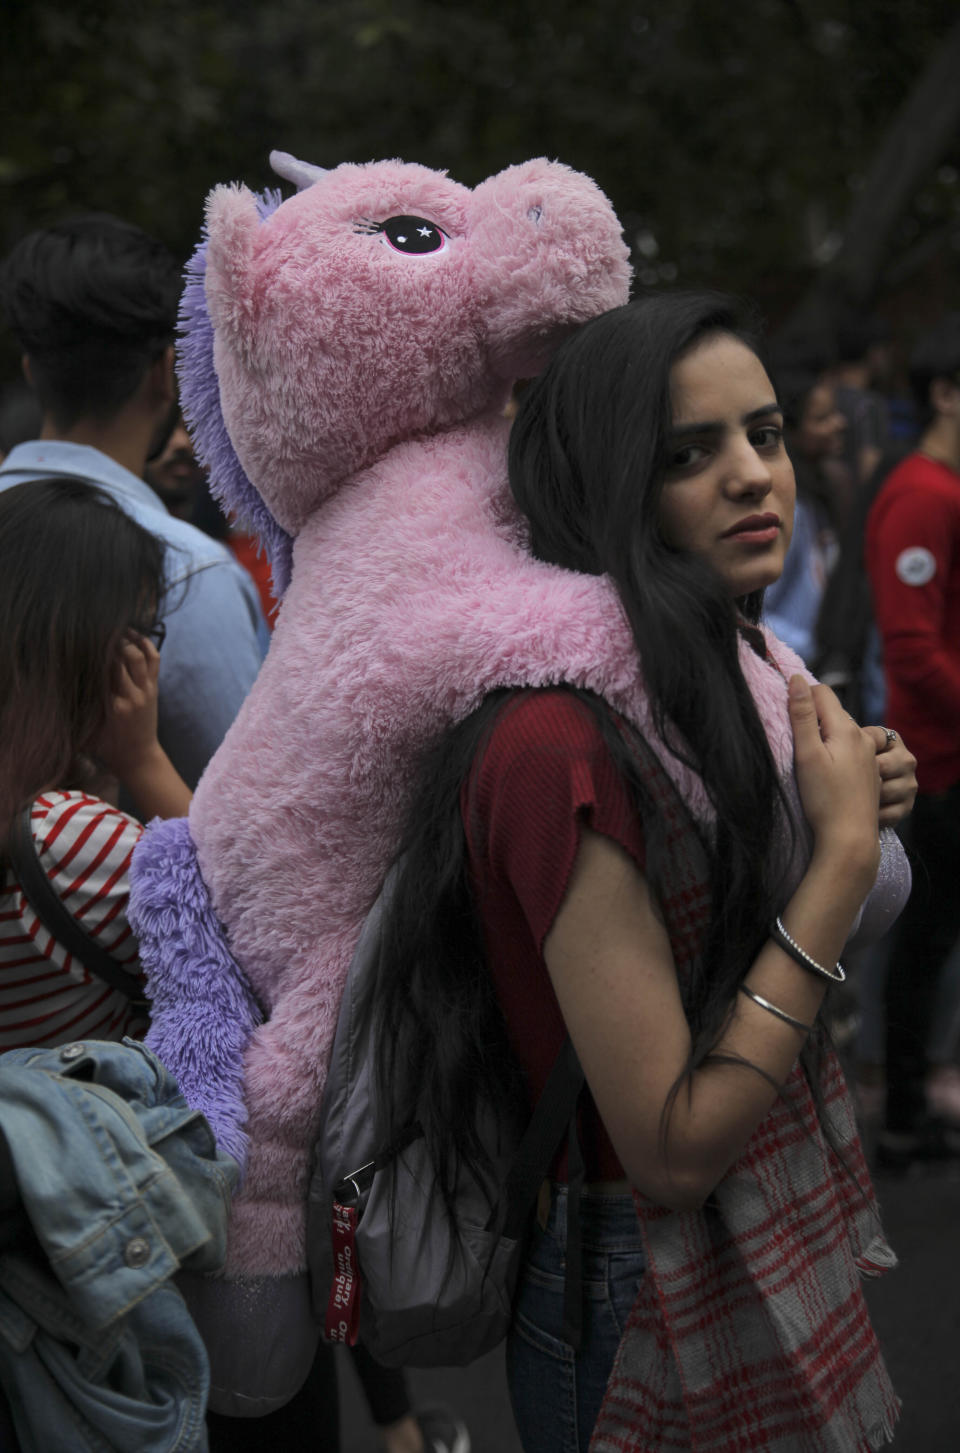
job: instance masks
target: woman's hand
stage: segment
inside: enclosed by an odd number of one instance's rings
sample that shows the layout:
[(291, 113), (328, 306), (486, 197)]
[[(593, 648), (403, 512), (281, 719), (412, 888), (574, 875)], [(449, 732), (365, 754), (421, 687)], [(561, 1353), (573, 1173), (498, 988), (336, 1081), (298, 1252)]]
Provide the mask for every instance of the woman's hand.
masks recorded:
[(796, 776), (802, 807), (814, 833), (815, 853), (831, 858), (851, 884), (851, 890), (867, 892), (872, 885), (879, 862), (878, 822), (880, 805), (880, 785), (874, 740), (849, 716), (830, 687), (809, 684), (798, 673), (789, 682), (789, 710), (794, 732)]
[(879, 823), (881, 827), (895, 826), (912, 811), (918, 788), (916, 773), (917, 760), (909, 751), (898, 735), (891, 741), (884, 727), (868, 726), (862, 729), (873, 745), (880, 782), (879, 809)]
[(113, 668), (110, 697), (103, 725), (90, 745), (90, 750), (123, 784), (144, 765), (157, 750), (157, 719), (159, 652), (148, 638), (130, 628), (119, 645)]
[(148, 638), (131, 629), (127, 631), (118, 649), (114, 667), (111, 694), (104, 723), (88, 748), (119, 780), (133, 799), (144, 822), (155, 816), (166, 818), (186, 815), (193, 794), (176, 771), (160, 744), (157, 735), (159, 652)]

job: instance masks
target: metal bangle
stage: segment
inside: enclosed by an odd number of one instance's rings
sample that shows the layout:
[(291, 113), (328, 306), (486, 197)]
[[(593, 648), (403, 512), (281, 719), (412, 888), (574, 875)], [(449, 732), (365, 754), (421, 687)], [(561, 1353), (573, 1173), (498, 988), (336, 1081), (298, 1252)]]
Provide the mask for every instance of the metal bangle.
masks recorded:
[(832, 970), (822, 965), (810, 956), (792, 937), (778, 916), (770, 930), (770, 936), (778, 945), (785, 952), (802, 967), (834, 983), (843, 983), (846, 979), (846, 974), (839, 960)]
[(812, 1032), (813, 1026), (799, 1020), (753, 991), (745, 984), (741, 984), (739, 988), (741, 992), (759, 1006), (789, 1025), (804, 1034)]

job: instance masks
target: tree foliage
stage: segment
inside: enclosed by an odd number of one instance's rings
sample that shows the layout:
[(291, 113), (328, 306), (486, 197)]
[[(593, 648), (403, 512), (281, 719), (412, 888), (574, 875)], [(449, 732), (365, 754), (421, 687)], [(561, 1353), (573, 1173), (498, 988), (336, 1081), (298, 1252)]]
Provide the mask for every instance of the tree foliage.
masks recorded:
[[(3, 249), (29, 228), (73, 209), (113, 210), (154, 231), (185, 256), (199, 233), (204, 195), (216, 182), (238, 179), (258, 188), (271, 183), (266, 154), (274, 146), (323, 165), (395, 154), (445, 168), (468, 185), (512, 162), (542, 153), (594, 174), (622, 216), (644, 282), (710, 283), (750, 291), (785, 307), (836, 256), (848, 217), (888, 127), (956, 22), (955, 0), (758, 0), (744, 7), (712, 0), (591, 0), (491, 0), (454, 6), (438, 0), (273, 0), (268, 6), (243, 0), (153, 0), (136, 6), (121, 0), (7, 0), (2, 85), (12, 123), (0, 135)], [(934, 235), (949, 243), (960, 235), (960, 144), (954, 132), (918, 179), (890, 226), (879, 270), (895, 268)]]

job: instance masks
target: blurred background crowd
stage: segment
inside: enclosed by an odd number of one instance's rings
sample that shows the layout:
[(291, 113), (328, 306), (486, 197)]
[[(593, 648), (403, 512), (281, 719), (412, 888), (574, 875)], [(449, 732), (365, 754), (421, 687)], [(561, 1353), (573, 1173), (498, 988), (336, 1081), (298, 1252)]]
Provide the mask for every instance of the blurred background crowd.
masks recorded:
[[(82, 212), (110, 213), (156, 237), (181, 266), (197, 243), (205, 196), (214, 184), (236, 178), (259, 190), (273, 185), (266, 156), (275, 147), (324, 166), (393, 154), (445, 169), (469, 186), (510, 163), (545, 153), (593, 176), (615, 204), (632, 252), (637, 288), (713, 286), (755, 298), (769, 321), (770, 358), (798, 483), (796, 532), (783, 577), (766, 597), (767, 620), (863, 722), (919, 721), (920, 828), (930, 840), (925, 906), (907, 951), (929, 963), (920, 1004), (926, 1096), (940, 1123), (960, 1133), (960, 890), (955, 853), (960, 816), (960, 703), (953, 730), (924, 741), (924, 701), (951, 690), (959, 702), (960, 522), (954, 539), (891, 538), (879, 505), (899, 488), (935, 490), (960, 473), (960, 26), (954, 0), (757, 0), (736, 8), (708, 0), (674, 0), (667, 6), (611, 0), (442, 5), (433, 0), (276, 0), (269, 6), (160, 0), (138, 7), (111, 0), (11, 0), (5, 9), (2, 71), (8, 123), (0, 136), (0, 255), (7, 256), (26, 235)], [(160, 450), (137, 470), (172, 516), (224, 544), (253, 580), (263, 613), (262, 646), (277, 609), (250, 522), (222, 515), (179, 416)], [(887, 946), (857, 965), (853, 994), (835, 1007), (835, 1028), (848, 1053), (865, 1128), (879, 1124), (885, 1097)], [(6, 327), (0, 337), (0, 458), (42, 435), (45, 411), (20, 371), (23, 337)], [(912, 598), (938, 578), (943, 586), (939, 621), (922, 621), (905, 647), (883, 584), (885, 570)], [(956, 1161), (952, 1147), (910, 1142), (887, 1105), (886, 1171), (909, 1174), (925, 1161)], [(912, 671), (923, 629), (940, 657)]]

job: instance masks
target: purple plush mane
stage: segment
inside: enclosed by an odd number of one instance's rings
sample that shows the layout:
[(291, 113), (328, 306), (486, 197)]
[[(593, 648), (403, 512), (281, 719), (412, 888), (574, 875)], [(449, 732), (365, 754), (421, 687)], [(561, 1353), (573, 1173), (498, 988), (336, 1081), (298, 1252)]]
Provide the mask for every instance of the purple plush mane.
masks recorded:
[[(264, 547), (270, 560), (275, 594), (281, 598), (290, 579), (292, 540), (275, 519), (246, 475), (232, 445), (224, 423), (214, 362), (214, 332), (207, 308), (205, 285), (208, 241), (204, 237), (186, 267), (186, 282), (180, 305), (181, 342), (179, 348), (180, 400), (200, 459), (208, 471), (213, 494), (228, 510), (248, 522)], [(282, 194), (277, 190), (255, 197), (260, 219), (264, 220), (281, 205)]]

